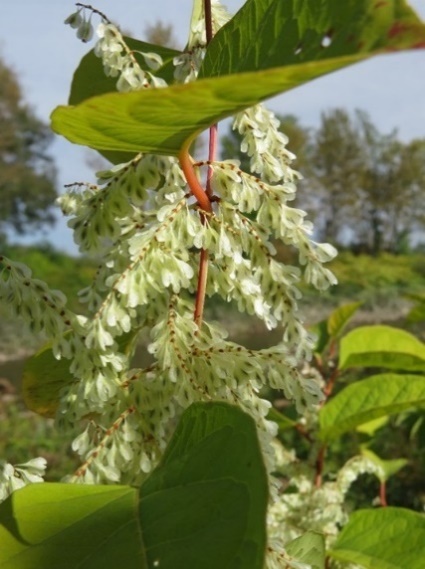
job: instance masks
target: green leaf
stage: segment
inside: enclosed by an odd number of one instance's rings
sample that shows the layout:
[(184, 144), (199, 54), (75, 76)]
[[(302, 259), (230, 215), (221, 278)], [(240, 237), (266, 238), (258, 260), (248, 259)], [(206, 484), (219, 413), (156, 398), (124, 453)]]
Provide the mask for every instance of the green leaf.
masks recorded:
[[(278, 93), (294, 88), (306, 81), (332, 71), (335, 67), (328, 61), (236, 75), (200, 80), (185, 85), (175, 85), (161, 89), (151, 89), (128, 93), (113, 93), (91, 98), (76, 106), (66, 107), (57, 107), (51, 115), (52, 129), (72, 142), (88, 146), (98, 150), (108, 150), (133, 153), (145, 152), (176, 156), (184, 144), (217, 122)], [(360, 56), (350, 56), (339, 62), (341, 68), (358, 60)]]
[(334, 310), (330, 315), (328, 319), (328, 329), (329, 333), (332, 338), (337, 338), (341, 335), (344, 330), (346, 326), (362, 304), (362, 302), (355, 302), (346, 304)]
[(378, 466), (380, 470), (377, 475), (381, 482), (386, 482), (390, 477), (394, 475), (398, 472), (408, 464), (408, 460), (404, 459), (398, 459), (386, 460), (382, 459), (374, 453), (374, 452), (367, 448), (363, 447), (361, 450), (361, 454), (368, 458)]
[[(203, 79), (184, 85), (176, 85), (163, 89), (152, 89), (129, 93), (113, 93), (91, 98), (74, 107), (59, 107), (52, 113), (52, 127), (54, 131), (67, 137), (70, 141), (100, 150), (135, 153), (148, 152), (176, 156), (183, 145), (216, 122), (272, 96), (296, 87), (308, 81), (376, 54), (401, 49), (425, 47), (425, 26), (400, 0), (388, 0), (386, 10), (372, 9), (369, 1), (356, 2), (350, 0), (349, 9), (337, 0), (320, 4), (326, 14), (325, 27), (341, 14), (345, 23), (350, 20), (356, 31), (358, 21), (365, 25), (350, 42), (346, 36), (339, 37), (337, 31), (331, 46), (326, 49), (310, 43), (311, 30), (317, 11), (312, 0), (307, 3), (260, 0), (251, 0), (247, 2), (249, 10), (263, 12), (266, 7), (269, 25), (256, 28), (257, 21), (248, 18), (249, 44), (261, 43), (261, 50), (243, 67), (236, 67), (237, 74), (231, 64), (220, 64), (219, 77)], [(306, 11), (301, 20), (305, 54), (302, 59), (288, 64), (288, 50), (296, 51), (292, 36), (280, 35), (280, 31), (294, 25), (293, 15), (287, 23), (286, 5), (306, 5)], [(218, 44), (223, 41), (220, 32), (209, 48), (209, 59), (225, 60)], [(264, 52), (271, 23), (278, 32), (272, 36), (273, 50)], [(239, 45), (241, 35), (236, 24), (231, 43)], [(326, 51), (329, 57), (317, 58), (317, 49)], [(340, 40), (346, 44), (341, 53)], [(232, 62), (239, 58), (232, 55)], [(241, 47), (237, 53), (244, 54)], [(396, 1), (398, 10), (393, 9)], [(259, 59), (259, 52), (265, 57)]]
[(16, 492), (0, 506), (0, 568), (8, 569), (115, 569), (120, 566), (129, 569), (150, 569), (157, 566), (164, 569), (263, 569), (266, 539), (265, 523), (268, 497), (267, 477), (253, 419), (237, 408), (224, 403), (194, 404), (184, 413), (161, 463), (139, 490), (122, 486), (100, 486), (64, 484), (34, 484)]
[(267, 419), (278, 424), (279, 432), (287, 430), (295, 427), (297, 423), (293, 420), (277, 410), (273, 406), (267, 415)]
[(388, 416), (383, 416), (378, 418), (359, 425), (356, 429), (358, 432), (363, 433), (369, 436), (374, 436), (375, 432), (384, 426), (388, 421)]
[(327, 320), (324, 320), (318, 323), (314, 328), (318, 338), (315, 350), (317, 353), (322, 354), (328, 347), (331, 341), (339, 338), (347, 325), (362, 303), (363, 302), (355, 302), (346, 304), (332, 311)]
[(425, 345), (414, 336), (403, 330), (381, 325), (360, 327), (350, 332), (341, 340), (339, 360), (339, 366), (340, 370), (352, 367), (379, 367), (409, 371), (425, 371)]
[(137, 508), (138, 498), (138, 490), (129, 487), (119, 486), (97, 486), (66, 484), (43, 483), (30, 485), (12, 494), (10, 498), (0, 505), (0, 568), (5, 569), (103, 569), (119, 567), (130, 569), (148, 569), (146, 555), (140, 537), (140, 526), (135, 512)]
[[(52, 342), (49, 342), (38, 351), (37, 353), (26, 360), (23, 372), (22, 381), (22, 390), (24, 402), (27, 408), (47, 418), (53, 418), (59, 405), (60, 393), (63, 388), (75, 382), (75, 377), (69, 372), (70, 361), (65, 358), (59, 360), (55, 358), (52, 348)], [(117, 337), (117, 350), (131, 358), (138, 334), (138, 330)]]
[(315, 0), (285, 0), (248, 0), (230, 22), (219, 31), (209, 46), (200, 73), (201, 78), (301, 64), (306, 62), (333, 59), (337, 66), (337, 58), (359, 53), (366, 58), (370, 53), (388, 50), (424, 47), (424, 29), (418, 18), (404, 0), (387, 0), (383, 2), (367, 0), (331, 0), (319, 2)]
[(416, 303), (412, 308), (408, 314), (406, 318), (408, 322), (416, 323), (417, 322), (421, 322), (425, 321), (425, 294), (407, 294), (405, 296)]
[(396, 413), (409, 409), (425, 405), (425, 376), (412, 375), (380, 374), (347, 386), (323, 406), (319, 413), (320, 437), (325, 440), (334, 438), (376, 418)]
[(329, 555), (335, 559), (344, 562), (358, 564), (367, 569), (423, 569), (425, 557), (425, 515), (401, 508), (388, 507), (374, 510), (361, 510), (351, 515), (348, 523), (343, 529)]
[[(268, 496), (267, 477), (253, 420), (237, 408), (224, 403), (194, 404), (185, 412), (184, 417), (169, 446), (161, 464), (143, 486), (140, 513), (148, 554), (148, 561), (160, 560), (160, 569), (215, 569), (219, 567), (225, 569), (262, 569), (266, 544), (265, 521)], [(220, 500), (221, 494), (231, 484), (239, 483), (232, 501)], [(236, 532), (236, 516), (245, 522)], [(180, 493), (181, 500), (174, 501), (176, 488)], [(167, 540), (165, 535), (168, 530), (172, 537)], [(211, 484), (216, 480), (220, 481), (220, 486)], [(161, 508), (159, 502), (168, 506)], [(190, 506), (185, 504), (185, 500), (189, 500)]]
[(296, 560), (296, 561), (310, 565), (312, 569), (324, 569), (325, 565), (325, 546), (324, 535), (310, 531), (287, 544), (285, 548), (288, 554)]
[[(82, 59), (73, 76), (69, 98), (69, 105), (76, 105), (89, 98), (107, 93), (116, 92), (117, 77), (110, 77), (105, 75), (101, 58), (97, 57), (94, 53), (94, 50), (90, 50)], [(173, 82), (174, 67), (172, 63), (173, 58), (179, 55), (181, 52), (161, 46), (151, 44), (124, 36), (124, 39), (130, 49), (135, 51), (133, 53), (141, 68), (147, 71), (151, 71), (147, 65), (144, 58), (137, 52), (143, 52), (145, 53), (154, 52), (162, 57), (164, 64), (159, 70), (155, 71), (155, 75), (169, 82)], [(134, 153), (129, 154), (116, 152), (103, 152), (102, 154), (109, 160), (114, 163), (118, 163), (127, 162), (134, 157)]]

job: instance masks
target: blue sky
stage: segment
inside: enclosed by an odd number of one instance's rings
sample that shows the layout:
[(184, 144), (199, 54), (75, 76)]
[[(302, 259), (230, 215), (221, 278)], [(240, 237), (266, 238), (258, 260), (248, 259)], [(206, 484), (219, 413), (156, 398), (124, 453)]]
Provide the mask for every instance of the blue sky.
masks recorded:
[[(425, 138), (425, 50), (379, 57), (325, 77), (273, 99), (269, 106), (281, 113), (296, 114), (304, 125), (317, 126), (322, 111), (332, 107), (359, 108), (368, 111), (379, 128), (388, 132), (396, 127), (405, 141), (415, 137)], [(89, 48), (78, 40), (72, 30), (63, 24), (63, 20), (74, 10), (73, 3), (66, 0), (14, 0), (3, 7), (0, 22), (0, 55), (18, 73), (27, 101), (41, 118), (47, 121), (53, 107), (66, 102), (72, 74), (80, 59)], [(94, 0), (94, 5), (124, 29), (141, 38), (147, 25), (161, 20), (165, 23), (173, 23), (179, 43), (185, 45), (192, 0), (123, 0), (113, 2), (106, 0)], [(93, 177), (86, 163), (87, 152), (57, 136), (52, 151), (58, 165), (60, 185), (79, 180), (92, 181)], [(51, 241), (58, 247), (72, 253), (77, 251), (65, 221), (60, 221), (55, 228), (43, 234), (35, 234), (25, 238), (25, 242), (33, 242), (44, 238)], [(425, 0), (411, 0), (410, 3), (425, 20)], [(243, 0), (229, 0), (224, 2), (232, 13), (244, 4)]]

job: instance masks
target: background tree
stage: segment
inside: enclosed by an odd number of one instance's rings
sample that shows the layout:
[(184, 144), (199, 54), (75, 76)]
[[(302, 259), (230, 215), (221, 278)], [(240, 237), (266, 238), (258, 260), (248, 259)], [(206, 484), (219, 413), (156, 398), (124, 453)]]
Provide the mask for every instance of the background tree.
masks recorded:
[(159, 20), (154, 24), (150, 24), (145, 27), (145, 31), (146, 41), (153, 44), (171, 48), (176, 48), (178, 42), (175, 37), (174, 32), (173, 26), (170, 24), (166, 24)]
[[(312, 136), (309, 168), (307, 184), (308, 191), (303, 192), (313, 205), (321, 219), (320, 226), (321, 238), (334, 243), (340, 243), (351, 224), (352, 212), (356, 207), (358, 190), (361, 177), (361, 167), (363, 155), (359, 134), (355, 122), (344, 109), (335, 109), (322, 113), (320, 126)], [(309, 199), (309, 194), (315, 197)]]
[(364, 167), (359, 195), (360, 206), (363, 211), (361, 223), (358, 227), (360, 240), (368, 244), (373, 254), (378, 255), (384, 248), (397, 253), (408, 245), (413, 232), (423, 229), (425, 222), (425, 207), (423, 202), (425, 195), (425, 140), (417, 140), (405, 143), (398, 140), (396, 131), (386, 136), (380, 133), (365, 114), (359, 114), (360, 124), (360, 132), (363, 141)]
[(56, 172), (52, 159), (47, 153), (47, 149), (52, 139), (52, 135), (47, 125), (40, 121), (29, 107), (24, 103), (21, 89), (15, 73), (0, 59), (0, 198), (1, 202), (0, 217), (0, 234), (4, 235), (11, 228), (20, 233), (25, 233), (44, 224), (53, 224), (54, 217), (50, 207), (56, 195), (55, 182)]
[(311, 138), (309, 155), (310, 163), (304, 195), (322, 219), (320, 237), (337, 244), (349, 243), (377, 255), (384, 249), (396, 252), (407, 246), (414, 232), (423, 229), (425, 225), (425, 208), (423, 201), (425, 194), (425, 140), (416, 140), (406, 144), (398, 139), (396, 131), (386, 134), (380, 132), (365, 112), (358, 110), (352, 116), (344, 109), (334, 109), (322, 114), (320, 125)]

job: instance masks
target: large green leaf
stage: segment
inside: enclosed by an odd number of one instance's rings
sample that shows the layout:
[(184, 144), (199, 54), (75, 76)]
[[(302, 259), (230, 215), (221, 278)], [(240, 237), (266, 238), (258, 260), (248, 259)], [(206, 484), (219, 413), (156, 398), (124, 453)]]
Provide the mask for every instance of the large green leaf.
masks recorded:
[[(352, 21), (354, 32), (360, 34), (344, 40), (348, 45), (340, 49), (338, 38), (329, 48), (318, 47), (314, 41), (310, 46), (310, 28), (318, 12), (311, 0), (303, 3), (305, 11), (297, 24), (301, 26), (305, 52), (301, 60), (288, 62), (288, 53), (294, 54), (294, 45), (287, 43), (285, 32), (281, 38), (279, 30), (285, 30), (287, 25), (294, 25), (293, 16), (284, 9), (285, 5), (302, 6), (297, 0), (284, 2), (260, 0), (248, 0), (247, 9), (261, 13), (267, 8), (268, 25), (257, 28), (257, 19), (243, 24), (243, 34), (248, 33), (250, 46), (259, 42), (260, 47), (253, 58), (248, 58), (246, 65), (237, 67), (219, 65), (220, 77), (202, 79), (190, 84), (173, 86), (163, 89), (145, 90), (134, 93), (115, 93), (89, 99), (74, 107), (59, 107), (52, 113), (52, 129), (74, 142), (102, 150), (134, 153), (149, 152), (176, 156), (184, 143), (218, 121), (265, 99), (298, 86), (315, 78), (379, 53), (416, 47), (425, 47), (425, 27), (401, 0), (388, 0), (384, 9), (371, 8), (372, 2), (364, 0), (360, 3), (363, 13), (353, 0), (348, 4), (333, 0), (319, 3), (326, 13), (325, 21), (328, 32), (334, 19), (337, 24), (343, 16), (343, 22)], [(237, 28), (224, 39), (240, 47), (242, 34)], [(221, 61), (226, 58), (212, 42), (208, 58)], [(277, 33), (272, 36), (270, 47), (263, 35), (268, 36), (270, 21)], [(328, 50), (329, 57), (318, 59), (316, 51)], [(361, 22), (365, 25), (357, 29), (355, 21)], [(217, 45), (222, 41), (217, 33)]]
[(140, 525), (135, 513), (138, 500), (138, 490), (129, 487), (119, 486), (92, 486), (65, 484), (44, 483), (30, 485), (16, 492), (0, 506), (0, 568), (5, 569), (112, 569), (118, 567), (125, 567), (129, 569), (148, 569), (146, 555), (140, 535)]
[[(110, 77), (105, 75), (101, 59), (95, 55), (94, 50), (90, 50), (81, 60), (75, 72), (73, 78), (68, 103), (71, 105), (76, 105), (89, 98), (94, 96), (112, 92), (116, 92), (117, 77)], [(139, 51), (145, 53), (154, 52), (162, 57), (164, 64), (159, 70), (155, 71), (155, 75), (170, 83), (173, 81), (174, 67), (172, 63), (173, 58), (180, 54), (181, 52), (161, 46), (151, 44), (128, 37), (124, 37), (126, 43), (130, 49), (134, 50), (134, 56), (143, 70), (150, 71)], [(129, 154), (116, 152), (109, 153), (104, 151), (103, 155), (114, 163), (127, 162), (134, 156), (134, 152)]]
[(248, 0), (231, 21), (219, 31), (209, 46), (200, 73), (201, 78), (299, 64), (311, 61), (317, 61), (360, 53), (364, 57), (381, 50), (404, 49), (414, 47), (424, 47), (424, 31), (419, 19), (404, 0), (387, 0), (383, 2), (375, 0), (330, 0), (325, 1), (309, 0)]
[[(174, 436), (160, 466), (143, 486), (140, 507), (141, 520), (148, 552), (148, 560), (159, 560), (161, 569), (193, 568), (198, 569), (238, 569), (253, 568), (262, 569), (266, 544), (265, 521), (268, 494), (266, 470), (263, 464), (254, 422), (237, 408), (224, 404), (215, 404), (192, 405), (185, 414), (185, 422)], [(232, 504), (221, 501), (213, 494), (215, 479), (225, 484), (238, 482), (240, 486)], [(246, 524), (239, 526), (240, 534), (231, 530), (235, 525), (233, 518), (236, 513)], [(152, 503), (162, 496), (164, 506), (172, 504), (174, 515), (170, 517), (169, 506), (160, 508)], [(182, 489), (181, 500), (173, 501), (176, 486)], [(165, 543), (164, 536), (167, 527), (172, 537)], [(186, 563), (176, 565), (176, 559), (187, 559)]]
[(320, 437), (325, 440), (337, 437), (346, 432), (354, 429), (359, 425), (380, 417), (400, 412), (407, 409), (425, 405), (425, 376), (413, 375), (380, 374), (347, 386), (323, 406), (319, 413)]
[(343, 529), (336, 542), (329, 553), (331, 557), (341, 561), (360, 565), (366, 569), (423, 569), (425, 558), (425, 515), (400, 508), (388, 507), (374, 510), (361, 510), (351, 515), (349, 522)]
[[(183, 85), (175, 85), (161, 89), (150, 89), (129, 93), (113, 93), (89, 99), (74, 107), (57, 107), (51, 115), (52, 127), (55, 132), (62, 134), (72, 142), (98, 149), (135, 153), (146, 152), (168, 155), (177, 155), (186, 141), (193, 138), (216, 122), (274, 95), (296, 87), (305, 82), (335, 69), (335, 62), (329, 60), (288, 67), (201, 80)], [(340, 68), (358, 60), (361, 56), (350, 56), (337, 61)]]
[(360, 327), (352, 331), (343, 338), (340, 345), (339, 368), (344, 369), (352, 367), (379, 367), (409, 371), (425, 371), (425, 344), (421, 342), (414, 336), (403, 330), (382, 325)]
[(286, 545), (286, 550), (289, 555), (299, 562), (307, 564), (313, 569), (324, 569), (325, 565), (325, 543), (324, 536), (315, 532), (310, 531)]
[(16, 492), (0, 506), (0, 568), (8, 569), (115, 569), (120, 566), (129, 569), (200, 569), (263, 569), (266, 536), (265, 521), (268, 496), (267, 477), (253, 420), (236, 407), (223, 403), (194, 404), (184, 413), (161, 463), (139, 490), (121, 486), (84, 486), (68, 484), (34, 484)]
[[(45, 417), (53, 418), (59, 405), (60, 393), (63, 388), (75, 382), (75, 377), (69, 372), (70, 362), (66, 357), (59, 360), (55, 358), (52, 348), (52, 342), (49, 342), (25, 362), (22, 379), (22, 389), (24, 402), (29, 409)], [(131, 358), (133, 352), (138, 332), (138, 330), (120, 336), (117, 340), (117, 350)]]

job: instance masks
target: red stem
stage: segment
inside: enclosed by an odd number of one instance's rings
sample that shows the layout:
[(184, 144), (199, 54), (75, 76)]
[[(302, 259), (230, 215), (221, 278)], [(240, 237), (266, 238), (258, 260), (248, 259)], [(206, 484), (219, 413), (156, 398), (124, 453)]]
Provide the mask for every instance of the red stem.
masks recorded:
[[(197, 200), (202, 210), (211, 213), (212, 209), (211, 203), (207, 194), (201, 185), (194, 171), (192, 161), (188, 151), (187, 146), (184, 146), (179, 155), (179, 161), (190, 189), (192, 193)], [(199, 328), (201, 327), (205, 300), (208, 269), (208, 251), (202, 248), (200, 258), (197, 289), (195, 305), (194, 318)], [(203, 223), (206, 221), (201, 211), (201, 219)]]
[(388, 506), (386, 492), (386, 482), (384, 481), (382, 481), (380, 485), (380, 490), (379, 494), (380, 504), (382, 507), (386, 507)]
[(324, 389), (324, 394), (326, 399), (330, 396), (334, 388), (337, 377), (338, 379), (339, 372), (338, 368), (335, 368), (328, 380)]
[[(216, 158), (217, 147), (218, 129), (218, 125), (216, 124), (211, 126), (209, 130), (209, 154), (208, 158), (209, 162), (213, 162)], [(209, 197), (212, 197), (213, 191), (211, 185), (211, 181), (213, 174), (213, 170), (211, 166), (208, 166), (206, 188), (206, 192)]]
[(212, 39), (213, 36), (212, 23), (211, 0), (204, 0), (204, 13), (206, 32), (206, 44), (208, 45)]

